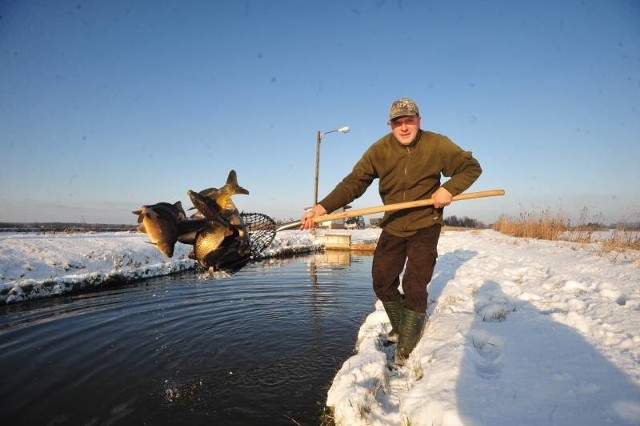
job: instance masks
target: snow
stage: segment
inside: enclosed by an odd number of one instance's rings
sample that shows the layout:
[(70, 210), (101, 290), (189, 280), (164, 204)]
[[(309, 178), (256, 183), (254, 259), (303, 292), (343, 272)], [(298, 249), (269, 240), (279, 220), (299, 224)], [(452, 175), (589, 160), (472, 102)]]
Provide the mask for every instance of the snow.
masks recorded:
[(334, 407), (336, 424), (391, 425), (395, 424), (438, 425), (640, 424), (640, 270), (636, 253), (602, 255), (599, 246), (513, 238), (490, 231), (446, 232), (440, 240), (438, 265), (429, 289), (429, 318), (421, 339), (405, 367), (391, 372), (386, 364), (392, 350), (383, 346), (380, 336), (391, 329), (380, 301), (360, 329), (355, 355), (344, 363), (328, 393), (327, 405)]
[[(193, 246), (176, 243), (173, 258), (167, 258), (150, 243), (146, 234), (132, 232), (51, 233), (47, 234), (27, 233), (0, 233), (0, 303), (11, 303), (63, 294), (107, 285), (111, 282), (125, 282), (169, 274), (196, 267), (196, 262), (187, 257)], [(260, 257), (270, 257), (317, 250), (321, 246), (308, 231), (284, 231), (277, 234), (271, 245)]]
[[(429, 318), (420, 341), (404, 368), (388, 368), (394, 347), (381, 344), (391, 325), (379, 301), (361, 327), (355, 344), (356, 353), (342, 364), (327, 394), (327, 405), (333, 408), (337, 425), (507, 425), (640, 424), (640, 266), (638, 252), (603, 253), (599, 245), (514, 238), (488, 230), (443, 233), (439, 244), (439, 259), (429, 290)], [(174, 258), (167, 259), (140, 234), (117, 232), (111, 233), (43, 234), (0, 233), (0, 302), (13, 303), (107, 284), (165, 274), (194, 267), (194, 262), (186, 257), (190, 247), (177, 243)], [(308, 231), (281, 231), (264, 257), (315, 250), (319, 243)], [(349, 230), (353, 243), (374, 242), (380, 230)]]

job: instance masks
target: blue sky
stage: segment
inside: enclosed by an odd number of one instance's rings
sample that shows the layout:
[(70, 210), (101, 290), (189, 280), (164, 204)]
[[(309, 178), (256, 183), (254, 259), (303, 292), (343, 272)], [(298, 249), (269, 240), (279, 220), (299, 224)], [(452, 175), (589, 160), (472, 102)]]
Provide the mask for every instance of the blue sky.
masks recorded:
[[(485, 172), (469, 191), (504, 188), (504, 197), (453, 203), (446, 215), (468, 216), (489, 223), (501, 216), (549, 209), (577, 219), (586, 208), (587, 216), (604, 221), (638, 220), (640, 209), (640, 2), (619, 0), (465, 1), (292, 1), (0, 1), (0, 11), (0, 221), (77, 221), (91, 223), (135, 223), (131, 210), (145, 204), (179, 201), (190, 208), (186, 191), (222, 186), (232, 168), (250, 194), (234, 197), (240, 210), (261, 212), (280, 219), (298, 218), (313, 199), (316, 132), (351, 126), (350, 134), (328, 133), (322, 140), (319, 190), (321, 198), (348, 172), (368, 146), (389, 131), (386, 122), (390, 102), (399, 97), (413, 97), (421, 107), (423, 128), (444, 134), (479, 158)], [(352, 206), (356, 208), (380, 205), (376, 183)]]

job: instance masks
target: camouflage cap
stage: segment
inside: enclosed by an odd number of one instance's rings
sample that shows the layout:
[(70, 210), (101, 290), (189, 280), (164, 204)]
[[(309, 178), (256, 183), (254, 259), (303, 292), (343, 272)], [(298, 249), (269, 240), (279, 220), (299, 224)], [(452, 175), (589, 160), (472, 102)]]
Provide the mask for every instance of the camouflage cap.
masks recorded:
[(389, 121), (393, 120), (396, 118), (403, 116), (419, 115), (419, 111), (418, 107), (415, 102), (411, 99), (407, 98), (400, 98), (393, 102), (390, 109), (389, 117)]

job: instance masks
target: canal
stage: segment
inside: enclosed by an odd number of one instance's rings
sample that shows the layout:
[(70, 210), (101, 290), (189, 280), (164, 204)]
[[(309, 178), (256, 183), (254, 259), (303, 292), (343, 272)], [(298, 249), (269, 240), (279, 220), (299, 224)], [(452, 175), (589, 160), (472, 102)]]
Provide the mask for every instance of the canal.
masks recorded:
[(161, 425), (165, 424), (206, 425), (261, 425), (321, 424), (327, 391), (336, 372), (353, 351), (359, 327), (374, 308), (375, 297), (370, 284), (371, 257), (344, 251), (329, 251), (288, 259), (272, 259), (250, 264), (233, 276), (211, 278), (201, 272), (191, 271), (102, 291), (15, 304), (0, 307), (0, 406), (7, 425)]

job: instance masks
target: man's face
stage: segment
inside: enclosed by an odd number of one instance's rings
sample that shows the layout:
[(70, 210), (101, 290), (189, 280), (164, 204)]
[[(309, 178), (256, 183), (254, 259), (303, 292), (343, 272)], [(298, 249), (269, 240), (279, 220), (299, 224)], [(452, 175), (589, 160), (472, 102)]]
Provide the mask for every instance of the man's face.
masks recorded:
[(395, 118), (389, 123), (393, 133), (397, 140), (403, 145), (409, 145), (417, 136), (420, 126), (420, 117), (416, 115), (412, 116), (403, 116)]

